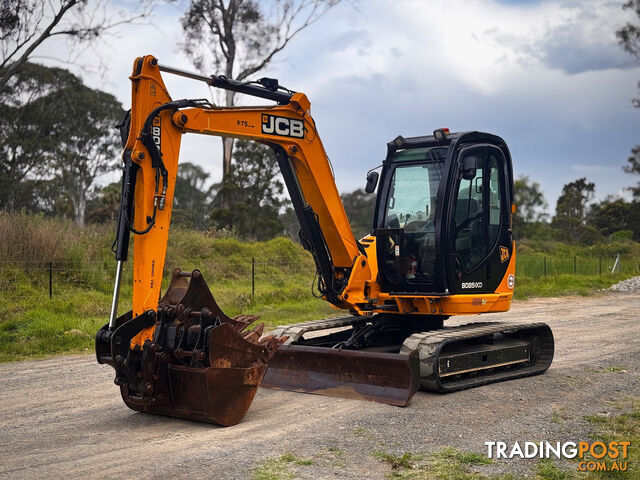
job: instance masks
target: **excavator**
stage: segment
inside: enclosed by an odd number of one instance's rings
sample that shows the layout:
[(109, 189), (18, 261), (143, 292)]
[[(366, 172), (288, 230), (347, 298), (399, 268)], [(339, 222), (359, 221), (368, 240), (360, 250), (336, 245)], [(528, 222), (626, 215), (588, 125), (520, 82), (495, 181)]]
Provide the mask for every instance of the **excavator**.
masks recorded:
[[(418, 389), (444, 393), (542, 373), (551, 365), (554, 351), (553, 334), (546, 323), (478, 322), (445, 327), (449, 317), (509, 311), (514, 291), (516, 253), (511, 227), (514, 211), (512, 158), (503, 138), (477, 131), (453, 133), (443, 127), (426, 136), (398, 137), (386, 144), (386, 159), (367, 174), (365, 191), (377, 194), (371, 233), (358, 240), (353, 234), (334, 179), (332, 166), (322, 144), (305, 94), (284, 88), (273, 78), (242, 83), (222, 76), (197, 74), (161, 64), (152, 55), (135, 59), (132, 76), (132, 105), (120, 127), (123, 144), (122, 198), (114, 248), (117, 264), (110, 320), (96, 335), (97, 362), (113, 366), (124, 403), (134, 410), (226, 425), (236, 424), (244, 417), (259, 387), (376, 401), (405, 407)], [(315, 284), (323, 300), (346, 313), (342, 317), (285, 325), (265, 336), (254, 315), (227, 316), (222, 312), (200, 272), (175, 269), (162, 296), (163, 275), (182, 135), (191, 133), (245, 139), (265, 144), (273, 150), (300, 225), (300, 244), (312, 254), (317, 271)], [(161, 75), (176, 75), (268, 101), (268, 106), (218, 106), (205, 99), (172, 100)], [(133, 310), (118, 316), (119, 290), (133, 234)]]

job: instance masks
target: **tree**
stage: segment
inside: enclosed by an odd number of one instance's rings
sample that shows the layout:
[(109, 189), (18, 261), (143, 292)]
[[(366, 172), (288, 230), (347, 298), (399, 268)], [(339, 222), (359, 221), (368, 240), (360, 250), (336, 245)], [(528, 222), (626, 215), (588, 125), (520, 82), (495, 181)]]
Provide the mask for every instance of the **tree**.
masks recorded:
[(68, 196), (73, 212), (74, 221), (79, 226), (84, 226), (87, 201), (91, 188), (98, 177), (117, 167), (117, 162), (121, 149), (119, 134), (114, 126), (122, 117), (124, 112), (120, 103), (111, 94), (84, 86), (80, 79), (74, 76), (67, 83), (59, 84), (57, 89), (43, 99), (50, 108), (46, 133), (57, 141), (53, 153), (53, 169), (61, 190)]
[(75, 77), (65, 70), (57, 68), (50, 68), (27, 62), (0, 91), (0, 207), (10, 211), (26, 208), (33, 211), (42, 209), (37, 192), (43, 189), (41, 179), (51, 174), (52, 152), (56, 144), (56, 138), (48, 134), (48, 121), (55, 113), (55, 107), (48, 98), (60, 85), (75, 81)]
[(19, 191), (30, 188), (29, 195), (22, 194), (23, 200), (37, 198), (40, 205), (48, 205), (52, 212), (71, 212), (77, 225), (84, 225), (86, 205), (92, 186), (97, 178), (113, 168), (120, 150), (118, 135), (114, 126), (123, 114), (122, 106), (112, 95), (86, 87), (78, 77), (63, 69), (46, 67), (28, 63), (9, 81), (8, 87), (15, 85), (17, 91), (2, 98), (7, 103), (0, 103), (0, 130), (5, 134), (0, 141), (0, 171), (6, 174), (1, 185), (0, 196), (3, 207), (10, 209), (29, 205), (19, 205), (12, 190), (17, 187)]
[(188, 162), (180, 164), (178, 170), (173, 205), (173, 217), (176, 222), (195, 229), (202, 230), (206, 230), (209, 225), (209, 206), (211, 199), (211, 189), (204, 187), (209, 178), (209, 174), (201, 167)]
[[(636, 58), (637, 61), (640, 62), (640, 25), (638, 25), (628, 22), (623, 27), (616, 31), (616, 36), (623, 49)], [(633, 11), (640, 19), (640, 0), (629, 0), (623, 4), (623, 8)], [(640, 107), (640, 97), (633, 100), (633, 102), (636, 107)], [(640, 81), (637, 85), (640, 91)]]
[(359, 238), (366, 236), (370, 231), (372, 227), (376, 196), (372, 194), (368, 194), (362, 189), (356, 189), (355, 191), (341, 195), (341, 199), (348, 217), (350, 224), (355, 236)]
[[(627, 21), (626, 25), (617, 31), (616, 35), (621, 46), (630, 54), (635, 57), (636, 61), (640, 64), (640, 26)], [(632, 155), (628, 160), (629, 164), (622, 168), (628, 173), (640, 174), (640, 144), (632, 149)], [(632, 10), (640, 19), (640, 0), (628, 0), (623, 6), (624, 9)], [(640, 200), (640, 183), (635, 187), (629, 187), (636, 199)], [(632, 101), (635, 106), (640, 108), (640, 96)], [(640, 92), (640, 81), (637, 86)]]
[(547, 207), (547, 203), (540, 189), (540, 183), (531, 181), (528, 176), (521, 175), (514, 181), (514, 201), (516, 205), (516, 211), (513, 215), (513, 229), (514, 233), (518, 239), (529, 238), (543, 234), (548, 230), (548, 226), (545, 222), (548, 214), (544, 211)]
[[(628, 164), (623, 167), (624, 171), (628, 173), (640, 175), (640, 145), (639, 145), (632, 149), (632, 154), (628, 159)], [(632, 193), (635, 199), (640, 201), (640, 182), (634, 187), (630, 187), (628, 188)]]
[(521, 175), (514, 181), (514, 201), (517, 206), (516, 212), (514, 215), (514, 222), (517, 218), (518, 222), (527, 223), (543, 221), (548, 216), (544, 211), (548, 206), (543, 194), (540, 190), (540, 184), (537, 182), (531, 182), (528, 176)]
[(584, 177), (572, 182), (564, 185), (562, 192), (558, 200), (556, 208), (556, 217), (576, 218), (581, 222), (584, 222), (588, 203), (593, 197), (595, 189), (595, 184), (587, 181)]
[[(181, 19), (184, 38), (181, 48), (200, 71), (212, 70), (218, 74), (241, 81), (245, 80), (261, 71), (270, 64), (277, 53), (283, 50), (298, 33), (315, 22), (329, 9), (341, 0), (282, 0), (271, 2), (272, 12), (266, 9), (265, 4), (255, 0), (191, 0), (189, 7)], [(234, 138), (223, 137), (223, 184), (230, 172)], [(225, 106), (234, 106), (235, 92), (225, 91)]]
[(595, 203), (592, 205), (587, 219), (588, 223), (598, 229), (601, 234), (608, 236), (621, 231), (632, 231), (636, 239), (640, 234), (640, 216), (635, 213), (639, 207), (638, 203), (630, 203), (621, 198), (608, 197), (600, 203)]
[(552, 222), (552, 226), (565, 234), (566, 239), (570, 241), (584, 242), (593, 238), (593, 229), (585, 228), (588, 202), (592, 200), (595, 188), (595, 184), (587, 181), (584, 177), (572, 182), (564, 185), (556, 206), (556, 214)]
[(101, 223), (110, 222), (114, 223), (118, 217), (121, 198), (121, 182), (113, 182), (102, 187), (94, 189), (94, 193), (87, 203), (87, 221), (94, 223)]
[(29, 60), (41, 45), (56, 37), (65, 38), (75, 43), (85, 43), (96, 39), (123, 24), (132, 23), (149, 15), (153, 5), (153, 0), (139, 1), (139, 10), (132, 13), (123, 13), (120, 8), (114, 18), (105, 14), (109, 0), (98, 0), (91, 2), (87, 0), (54, 0), (47, 2), (39, 0), (3, 0), (0, 6), (0, 88), (5, 87), (9, 81)]
[[(281, 197), (284, 187), (279, 178), (279, 170), (275, 156), (270, 148), (259, 143), (239, 139), (233, 157), (232, 167), (224, 182), (219, 186), (214, 201), (212, 216), (213, 223), (216, 228), (233, 230), (243, 238), (254, 240), (265, 240), (283, 233), (284, 228), (279, 216), (279, 211), (283, 204)], [(229, 202), (229, 208), (223, 208), (223, 199)]]

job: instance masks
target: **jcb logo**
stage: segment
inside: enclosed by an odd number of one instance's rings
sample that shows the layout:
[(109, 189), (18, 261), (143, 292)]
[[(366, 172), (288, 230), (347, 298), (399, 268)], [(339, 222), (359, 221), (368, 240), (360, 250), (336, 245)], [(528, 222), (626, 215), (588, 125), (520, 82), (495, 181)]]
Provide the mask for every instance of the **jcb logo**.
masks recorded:
[(281, 136), (285, 136), (299, 138), (304, 138), (304, 126), (303, 121), (296, 119), (265, 114), (262, 114), (262, 133)]
[(506, 247), (501, 246), (500, 249), (500, 259), (501, 263), (502, 263), (506, 262), (509, 258), (510, 256), (508, 248)]
[(159, 151), (161, 148), (161, 124), (160, 117), (158, 116), (154, 116), (151, 131), (153, 140)]

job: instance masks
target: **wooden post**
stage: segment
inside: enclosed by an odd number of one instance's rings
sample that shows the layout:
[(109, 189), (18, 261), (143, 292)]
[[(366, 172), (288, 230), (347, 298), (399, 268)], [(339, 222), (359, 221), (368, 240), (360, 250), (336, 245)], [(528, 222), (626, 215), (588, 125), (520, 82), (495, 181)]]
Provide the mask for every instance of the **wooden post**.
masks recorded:
[(599, 261), (598, 264), (599, 275), (603, 274), (602, 273), (602, 259), (603, 258), (599, 257), (598, 260)]
[(51, 300), (52, 298), (52, 263), (50, 260), (49, 265), (49, 296)]
[(255, 257), (252, 257), (252, 291), (251, 295), (253, 300), (255, 293)]

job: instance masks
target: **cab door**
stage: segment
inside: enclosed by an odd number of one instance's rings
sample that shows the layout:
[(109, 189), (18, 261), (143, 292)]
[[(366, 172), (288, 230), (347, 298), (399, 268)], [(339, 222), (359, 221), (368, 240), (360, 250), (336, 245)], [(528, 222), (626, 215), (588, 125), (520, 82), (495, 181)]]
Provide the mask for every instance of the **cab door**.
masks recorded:
[(459, 153), (453, 173), (455, 175), (451, 195), (449, 199), (449, 210), (447, 234), (447, 251), (449, 279), (449, 289), (451, 293), (485, 293), (494, 292), (504, 275), (512, 252), (509, 205), (507, 201), (510, 197), (506, 158), (501, 149), (493, 145), (484, 144), (463, 148)]

